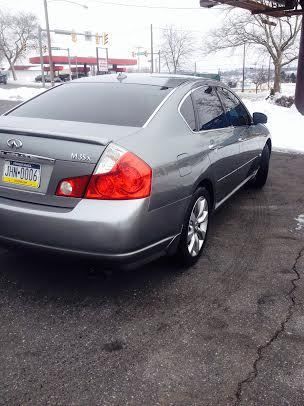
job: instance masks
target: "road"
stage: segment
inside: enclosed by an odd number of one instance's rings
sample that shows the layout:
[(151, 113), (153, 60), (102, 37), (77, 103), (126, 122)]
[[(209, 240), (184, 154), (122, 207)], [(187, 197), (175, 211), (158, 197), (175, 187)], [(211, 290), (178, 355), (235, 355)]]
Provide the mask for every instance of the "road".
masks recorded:
[[(22, 102), (12, 101), (4, 100), (0, 100), (0, 115), (6, 112), (7, 111)], [(1, 85), (0, 87), (1, 89)]]
[(27, 254), (17, 250), (0, 250), (0, 405), (101, 405), (106, 406), (145, 405), (178, 406), (201, 405), (283, 406), (304, 404), (304, 225), (295, 219), (304, 212), (303, 156), (273, 153), (269, 181), (262, 191), (245, 188), (225, 204), (214, 216), (205, 252), (196, 266), (186, 271), (170, 259), (162, 259), (136, 271), (105, 273), (101, 265), (92, 269), (88, 263)]

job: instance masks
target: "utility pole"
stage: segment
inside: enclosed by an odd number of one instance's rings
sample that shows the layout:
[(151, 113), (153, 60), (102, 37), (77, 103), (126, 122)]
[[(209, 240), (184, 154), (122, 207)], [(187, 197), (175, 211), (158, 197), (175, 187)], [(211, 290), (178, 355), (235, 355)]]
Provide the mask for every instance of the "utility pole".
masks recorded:
[(97, 46), (96, 49), (96, 53), (97, 67), (97, 75), (99, 75), (99, 50)]
[(76, 68), (76, 77), (78, 80), (78, 63), (77, 56), (75, 57), (76, 59), (76, 64), (75, 62)]
[(154, 71), (154, 59), (153, 54), (154, 56), (153, 49), (153, 26), (151, 23), (150, 27), (150, 31), (151, 47), (151, 73), (155, 72)]
[(268, 90), (270, 90), (270, 80), (271, 72), (270, 68), (271, 64), (271, 57), (269, 57), (269, 61), (268, 72)]
[(139, 56), (140, 49), (143, 47), (137, 47), (137, 58), (138, 72), (140, 72), (140, 54)]
[(159, 61), (159, 73), (161, 73), (161, 52), (159, 49), (158, 53)]
[(49, 62), (50, 70), (51, 86), (54, 86), (54, 71), (51, 46), (51, 40), (49, 23), (48, 12), (47, 0), (44, 0), (44, 7), (46, 24), (47, 38), (48, 44)]
[(67, 48), (68, 59), (69, 69), (69, 73), (70, 83), (72, 80), (72, 74), (71, 65), (70, 50), (71, 49)]
[(38, 26), (38, 33), (39, 49), (40, 57), (41, 73), (42, 85), (44, 89), (45, 87), (45, 83), (44, 68), (43, 57), (42, 40), (42, 30), (40, 26)]
[(242, 80), (242, 92), (244, 92), (245, 80), (245, 66), (246, 50), (246, 45), (244, 42), (243, 55), (243, 65)]

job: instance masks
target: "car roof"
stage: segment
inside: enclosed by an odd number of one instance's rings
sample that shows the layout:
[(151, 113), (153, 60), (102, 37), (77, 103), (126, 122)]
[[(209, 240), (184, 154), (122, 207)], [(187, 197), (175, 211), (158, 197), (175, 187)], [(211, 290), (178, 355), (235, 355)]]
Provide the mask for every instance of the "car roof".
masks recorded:
[(187, 82), (198, 83), (204, 83), (208, 84), (217, 83), (217, 84), (221, 83), (211, 79), (194, 76), (186, 75), (164, 74), (136, 73), (122, 73), (120, 74), (107, 74), (81, 78), (73, 81), (75, 83), (117, 83), (119, 82), (127, 84), (134, 84), (151, 85), (172, 88), (178, 87), (180, 85)]

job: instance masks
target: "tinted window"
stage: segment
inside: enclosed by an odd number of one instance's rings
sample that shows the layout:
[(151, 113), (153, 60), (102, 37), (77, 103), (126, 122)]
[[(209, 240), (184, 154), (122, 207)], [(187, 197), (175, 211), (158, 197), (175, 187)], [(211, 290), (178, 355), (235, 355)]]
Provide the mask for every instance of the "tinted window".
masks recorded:
[(196, 130), (196, 126), (195, 117), (192, 100), (190, 94), (184, 101), (180, 109), (180, 111), (185, 120), (191, 129), (194, 131)]
[(198, 115), (199, 125), (199, 130), (207, 130), (227, 127), (229, 125), (226, 119), (226, 116), (223, 110), (221, 103), (215, 90), (211, 87), (201, 87), (193, 92), (194, 105)]
[(44, 93), (13, 111), (10, 115), (26, 117), (60, 120), (75, 121), (115, 125), (140, 127), (144, 124), (159, 104), (172, 89), (165, 87), (135, 84), (111, 83), (72, 83), (56, 87), (53, 89)]
[(234, 126), (244, 126), (250, 124), (251, 120), (245, 108), (236, 96), (231, 92), (226, 89), (220, 88), (219, 91), (226, 109), (228, 121)]

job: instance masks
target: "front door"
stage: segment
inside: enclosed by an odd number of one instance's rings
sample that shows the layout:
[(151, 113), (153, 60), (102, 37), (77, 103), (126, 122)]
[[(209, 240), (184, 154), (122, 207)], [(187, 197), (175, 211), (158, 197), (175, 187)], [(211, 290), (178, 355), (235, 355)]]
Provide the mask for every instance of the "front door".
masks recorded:
[(234, 135), (240, 147), (239, 162), (239, 172), (241, 177), (241, 181), (245, 179), (252, 174), (252, 173), (257, 167), (259, 160), (260, 153), (255, 130), (255, 127), (252, 123), (251, 117), (241, 101), (231, 92), (227, 89), (223, 88), (218, 88), (218, 91), (227, 113), (227, 118), (233, 128)]
[(240, 149), (237, 137), (228, 121), (221, 101), (214, 87), (210, 86), (203, 86), (193, 91), (192, 96), (198, 124), (198, 133), (201, 138), (202, 145), (208, 143), (209, 152), (209, 156), (212, 166), (216, 182), (216, 199), (218, 203), (221, 200), (239, 185), (239, 176), (238, 171), (239, 163), (238, 159)]

